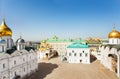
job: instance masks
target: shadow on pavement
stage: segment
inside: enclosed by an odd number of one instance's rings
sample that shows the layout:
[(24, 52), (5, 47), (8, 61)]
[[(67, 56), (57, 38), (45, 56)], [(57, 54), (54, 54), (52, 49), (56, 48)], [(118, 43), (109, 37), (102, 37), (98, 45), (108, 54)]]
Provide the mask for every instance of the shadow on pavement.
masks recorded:
[(38, 66), (38, 71), (32, 75), (29, 79), (43, 79), (49, 74), (56, 68), (59, 66), (57, 64), (47, 63), (41, 62), (43, 63), (39, 63)]

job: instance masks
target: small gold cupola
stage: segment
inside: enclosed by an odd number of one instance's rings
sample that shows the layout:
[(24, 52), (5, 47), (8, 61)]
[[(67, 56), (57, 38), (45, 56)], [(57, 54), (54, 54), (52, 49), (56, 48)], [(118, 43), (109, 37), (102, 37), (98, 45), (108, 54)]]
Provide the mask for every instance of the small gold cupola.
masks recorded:
[(3, 20), (1, 25), (0, 26), (0, 36), (12, 36), (12, 32), (10, 28), (6, 25), (5, 20)]

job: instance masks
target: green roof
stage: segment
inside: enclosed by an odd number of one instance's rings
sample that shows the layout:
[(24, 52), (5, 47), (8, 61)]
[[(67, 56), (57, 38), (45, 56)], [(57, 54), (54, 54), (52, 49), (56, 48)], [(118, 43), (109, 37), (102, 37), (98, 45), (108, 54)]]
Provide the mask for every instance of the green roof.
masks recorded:
[(86, 40), (74, 40), (71, 42), (76, 43), (86, 43)]
[(46, 42), (53, 43), (61, 43), (70, 42), (74, 43), (78, 42), (82, 42), (82, 43), (87, 41), (83, 40), (79, 40), (67, 39), (59, 39), (56, 37), (57, 38), (53, 37), (55, 38), (47, 39)]
[(69, 39), (65, 40), (67, 39), (47, 39), (46, 42), (62, 42), (60, 43), (65, 42), (71, 42), (73, 41)]
[(76, 42), (78, 43), (74, 43), (68, 46), (67, 48), (89, 48), (89, 45), (80, 43)]

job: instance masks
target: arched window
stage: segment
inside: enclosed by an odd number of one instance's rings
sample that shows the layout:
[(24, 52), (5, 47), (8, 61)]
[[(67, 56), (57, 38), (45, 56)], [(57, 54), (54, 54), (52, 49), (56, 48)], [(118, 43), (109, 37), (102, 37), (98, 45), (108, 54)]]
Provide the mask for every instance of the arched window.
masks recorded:
[(6, 79), (5, 75), (3, 78), (4, 79)]
[(112, 39), (112, 45), (114, 43), (114, 39)]

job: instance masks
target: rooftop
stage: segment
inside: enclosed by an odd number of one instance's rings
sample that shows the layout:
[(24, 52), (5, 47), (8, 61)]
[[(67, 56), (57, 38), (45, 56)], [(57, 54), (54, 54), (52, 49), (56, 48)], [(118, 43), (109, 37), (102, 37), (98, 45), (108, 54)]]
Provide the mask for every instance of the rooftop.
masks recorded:
[(89, 45), (80, 43), (76, 42), (78, 43), (74, 43), (68, 46), (67, 48), (89, 48)]

